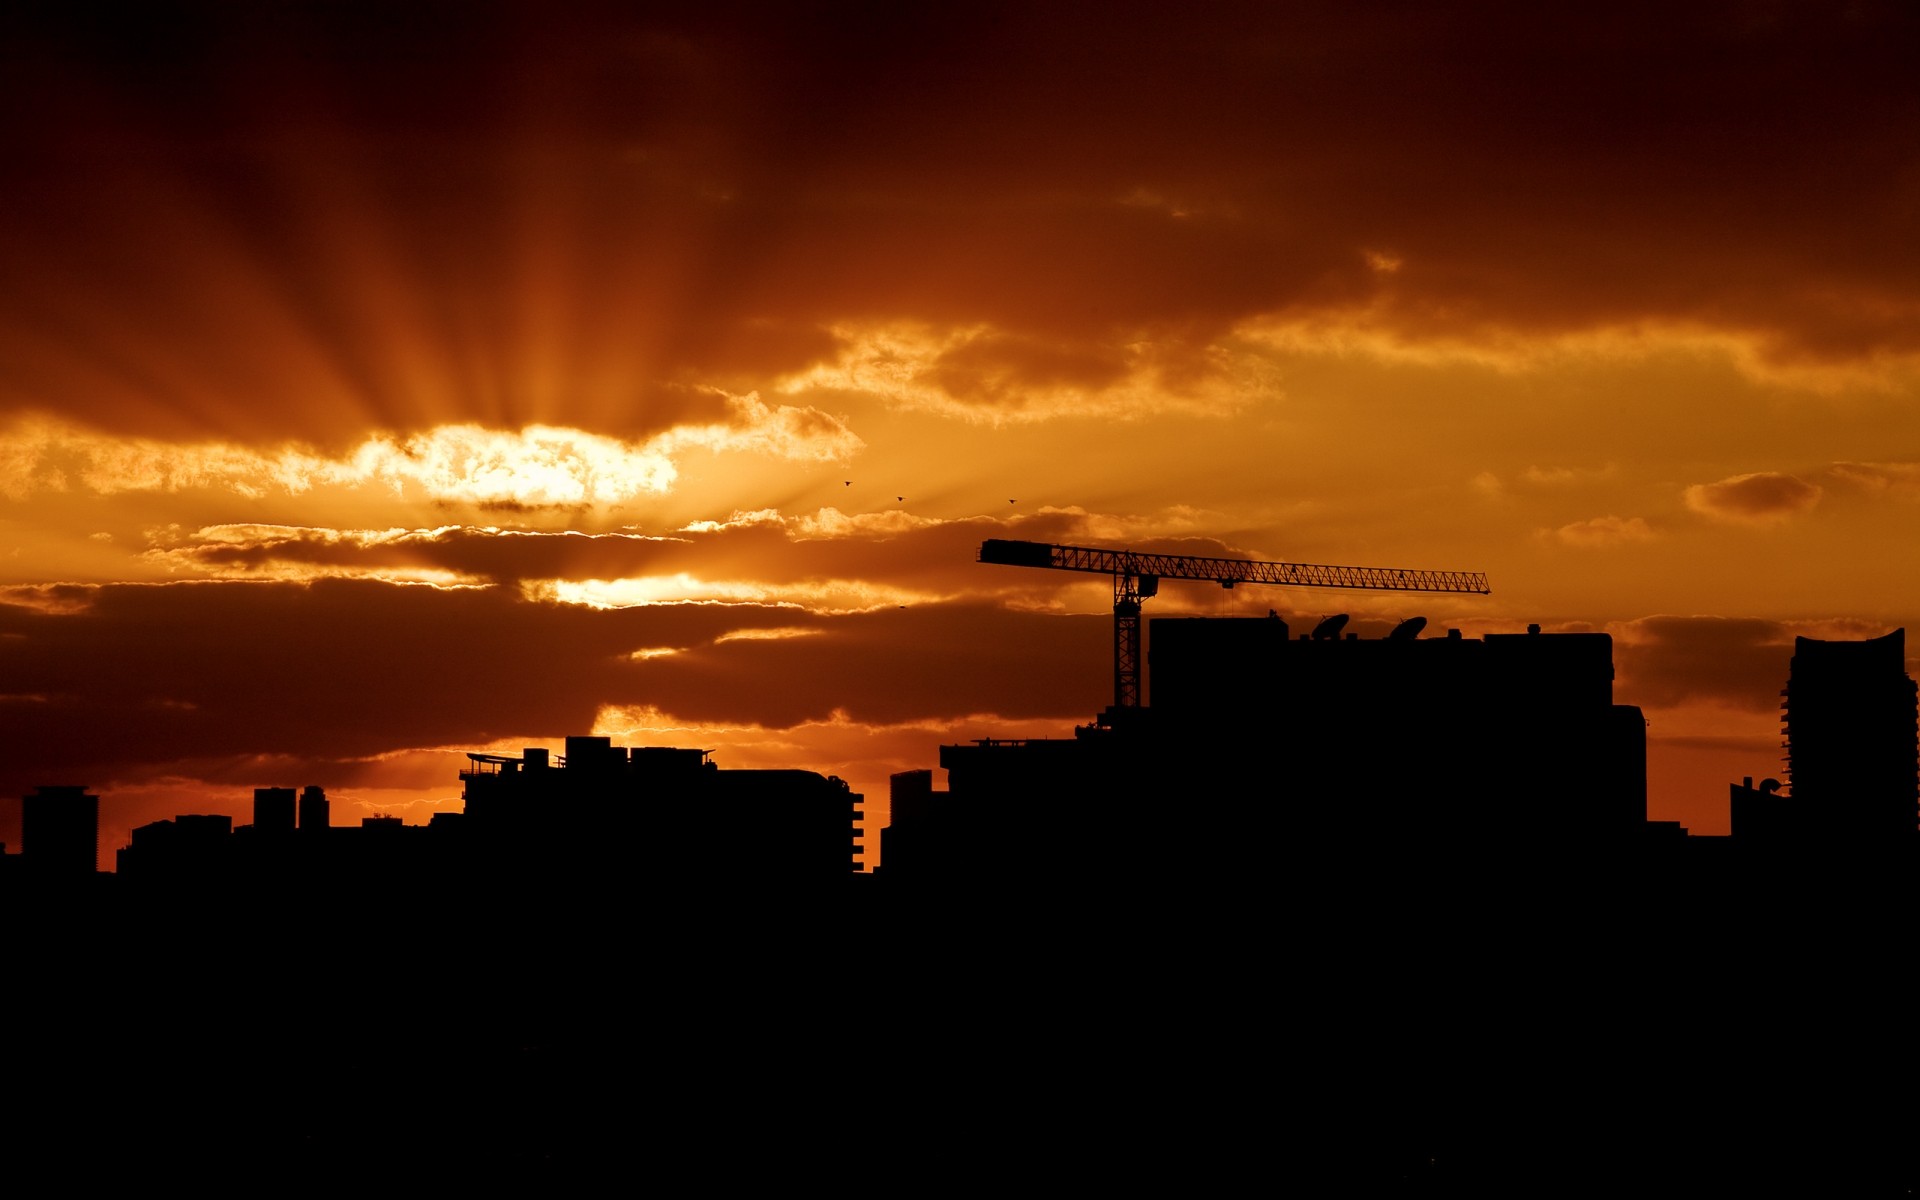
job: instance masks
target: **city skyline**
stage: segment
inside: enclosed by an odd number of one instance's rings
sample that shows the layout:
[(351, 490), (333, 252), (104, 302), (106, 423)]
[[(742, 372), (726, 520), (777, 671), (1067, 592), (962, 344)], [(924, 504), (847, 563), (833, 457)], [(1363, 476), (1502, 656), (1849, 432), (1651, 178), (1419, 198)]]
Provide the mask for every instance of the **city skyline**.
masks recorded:
[(973, 737), (1059, 736), (1109, 701), (1110, 585), (975, 561), (991, 537), (1347, 566), (1485, 571), (1490, 595), (1434, 598), (1170, 582), (1147, 605), (1153, 617), (1281, 614), (1300, 629), (1339, 611), (1370, 638), (1416, 615), (1437, 629), (1611, 633), (1620, 699), (1647, 712), (1650, 816), (1725, 833), (1728, 783), (1779, 772), (1778, 696), (1796, 638), (1863, 640), (1914, 624), (1911, 542), (1920, 469), (1914, 253), (1915, 16), (1898, 6), (1433, 12), (1328, 8), (873, 11), (420, 6), (169, 6), (108, 23), (42, 10), (10, 29), (0, 136), (18, 177), (0, 201), (0, 520), (9, 553), (0, 558), (0, 796), (82, 784), (138, 825), (265, 785), (324, 785), (340, 819), (454, 809), (462, 754), (558, 745), (570, 733), (711, 750), (730, 767), (803, 768), (846, 779), (883, 824), (887, 779)]
[[(1198, 852), (1154, 869), (1161, 882), (1239, 877), (1276, 847), (1427, 847), (1449, 842), (1509, 873), (1528, 859), (1661, 863), (1681, 847), (1728, 843), (1726, 832), (1697, 833), (1649, 808), (1646, 719), (1640, 706), (1615, 702), (1612, 636), (1527, 630), (1466, 639), (1457, 628), (1423, 641), (1418, 618), (1366, 639), (1338, 615), (1296, 635), (1274, 610), (1263, 617), (1164, 620), (1151, 673), (1122, 684), (1120, 665), (1138, 655), (1121, 634), (1153, 584), (1133, 579), (1116, 589), (1115, 702), (1067, 736), (981, 738), (938, 748), (953, 786), (937, 793), (925, 766), (894, 773), (880, 818), (845, 781), (800, 768), (725, 769), (703, 748), (616, 744), (606, 735), (568, 735), (560, 746), (465, 754), (459, 806), (412, 825), (387, 812), (336, 825), (325, 787), (256, 786), (247, 810), (231, 797), (136, 826), (81, 785), (44, 785), (11, 799), (18, 844), (1, 864), (51, 878), (124, 871), (131, 860), (187, 878), (218, 863), (225, 842), (239, 855), (346, 833), (429, 836), (389, 865), (403, 876), (472, 854), (478, 836), (505, 857), (547, 857), (593, 827), (618, 847), (643, 847), (685, 878), (773, 881), (837, 870), (901, 872), (885, 847), (910, 838), (909, 879), (931, 861), (943, 882), (1025, 879), (1032, 887), (1079, 871), (1122, 872), (1168, 823), (1193, 828)], [(1920, 700), (1905, 668), (1904, 629), (1854, 642), (1798, 638), (1781, 705), (1782, 777), (1730, 784), (1723, 819), (1743, 861), (1764, 862), (1830, 852), (1904, 855), (1920, 823)], [(1079, 548), (1005, 543), (981, 547), (1003, 561), (1048, 566), (1047, 553)], [(1678, 873), (1708, 887), (1723, 850), (1689, 850)], [(1004, 820), (1013, 796), (1025, 813), (1024, 854), (1005, 854)], [(1226, 560), (1183, 563), (1163, 557), (1119, 560), (1127, 569), (1214, 570)], [(931, 828), (949, 829), (952, 845), (928, 850)], [(1151, 678), (1157, 704), (1130, 701)], [(1234, 843), (1208, 849), (1211, 824)], [(1278, 825), (1246, 842), (1251, 826)]]
[[(1646, 813), (1643, 715), (1614, 696), (1611, 636), (1594, 632), (1359, 636), (1331, 620), (1299, 633), (1275, 615), (1163, 622), (1153, 660), (1159, 705), (1111, 708), (1068, 738), (984, 740), (941, 748), (942, 789), (925, 768), (895, 775), (881, 872), (861, 875), (854, 823), (865, 802), (841, 780), (802, 770), (726, 771), (701, 748), (620, 747), (601, 734), (568, 737), (563, 752), (469, 753), (460, 811), (409, 827), (392, 816), (332, 827), (323, 789), (256, 788), (252, 825), (199, 815), (142, 826), (111, 876), (87, 869), (101, 798), (58, 786), (29, 797), (31, 837), (0, 877), (23, 916), (12, 932), (19, 1097), (29, 1131), (65, 1120), (62, 1087), (99, 1091), (89, 1115), (108, 1177), (167, 1169), (344, 1178), (407, 1163), (450, 1177), (598, 1180), (660, 1134), (592, 1085), (612, 1077), (707, 1081), (717, 1104), (787, 1082), (810, 1093), (864, 1055), (856, 1086), (888, 1100), (878, 1141), (892, 1153), (945, 1163), (956, 1136), (937, 1115), (978, 1109), (974, 1080), (1023, 1080), (1015, 1120), (1050, 1129), (1063, 1111), (1140, 1124), (1154, 1150), (1123, 1167), (1192, 1181), (1197, 1159), (1229, 1185), (1247, 1178), (1229, 1152), (1284, 1177), (1396, 1194), (1550, 1183), (1905, 1187), (1915, 1171), (1905, 1105), (1881, 1090), (1838, 1087), (1866, 1062), (1895, 1079), (1907, 1074), (1901, 932), (1910, 920), (1920, 693), (1903, 668), (1903, 636), (1796, 644), (1783, 720), (1801, 793), (1734, 786), (1734, 837), (1694, 838)], [(839, 1148), (807, 1115), (846, 1106), (784, 1104), (730, 1115), (716, 1128)], [(390, 1089), (414, 1099), (405, 1131), (329, 1123), (342, 1098)], [(1270, 1109), (1216, 1081), (1225, 1062), (1313, 1114), (1268, 1131)], [(1220, 1125), (1235, 1111), (1262, 1133), (1221, 1147)], [(987, 1153), (1035, 1161), (1018, 1136), (985, 1138)], [(1199, 853), (1210, 818), (1232, 832), (1224, 854)]]

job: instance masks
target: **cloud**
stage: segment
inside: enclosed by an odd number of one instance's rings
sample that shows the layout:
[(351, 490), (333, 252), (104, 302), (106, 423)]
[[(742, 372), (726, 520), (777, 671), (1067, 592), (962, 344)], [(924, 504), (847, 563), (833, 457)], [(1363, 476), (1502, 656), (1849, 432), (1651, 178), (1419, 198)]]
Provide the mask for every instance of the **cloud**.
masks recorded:
[[(265, 755), (344, 761), (424, 746), (484, 745), (503, 736), (562, 736), (587, 730), (602, 707), (653, 705), (696, 721), (787, 727), (842, 711), (855, 722), (900, 723), (996, 711), (1010, 718), (1091, 716), (1110, 684), (1111, 616), (1100, 612), (1061, 616), (974, 604), (937, 604), (834, 614), (755, 604), (665, 604), (616, 608), (540, 603), (503, 589), (447, 590), (322, 579), (305, 585), (212, 583), (85, 588), (92, 603), (59, 611), (0, 604), (0, 635), (7, 647), (9, 696), (37, 698), (8, 705), (9, 732), (35, 753), (0, 763), (0, 786), (15, 796), (51, 780), (76, 778), (100, 787), (118, 779), (157, 778), (190, 762)], [(680, 653), (635, 658), (635, 650), (664, 648)]]
[(1657, 535), (1643, 517), (1624, 518), (1609, 515), (1564, 525), (1553, 531), (1552, 536), (1564, 544), (1583, 547), (1605, 547), (1653, 540)]
[(1279, 393), (1270, 349), (1257, 342), (1237, 342), (1221, 330), (1198, 330), (1175, 326), (1134, 325), (1099, 331), (1101, 336), (1016, 331), (992, 324), (954, 325), (897, 321), (843, 323), (835, 328), (841, 354), (783, 379), (778, 386), (783, 395), (870, 395), (898, 408), (990, 425), (1027, 424), (1085, 415), (1132, 421), (1155, 415), (1223, 416)]
[(726, 398), (731, 420), (700, 425), (683, 425), (656, 436), (647, 444), (660, 453), (673, 453), (693, 446), (717, 452), (752, 453), (794, 460), (826, 463), (847, 461), (865, 447), (842, 420), (812, 407), (781, 404), (769, 406), (756, 393)]
[(1828, 640), (1860, 640), (1889, 632), (1885, 624), (1852, 619), (1783, 621), (1738, 617), (1657, 615), (1607, 625), (1616, 645), (1616, 698), (1621, 702), (1663, 709), (1700, 702), (1749, 711), (1775, 711), (1789, 674), (1796, 636)]
[(864, 579), (819, 579), (773, 584), (758, 581), (700, 578), (685, 572), (669, 576), (656, 575), (608, 580), (527, 581), (521, 590), (531, 598), (598, 608), (620, 608), (662, 604), (707, 603), (775, 605), (802, 608), (815, 613), (850, 613), (936, 601), (940, 597)]
[(1617, 474), (1617, 468), (1613, 463), (1597, 467), (1569, 467), (1565, 466), (1547, 467), (1531, 465), (1521, 472), (1521, 479), (1529, 484), (1542, 487), (1562, 487), (1599, 482), (1610, 478)]
[(114, 437), (48, 418), (22, 417), (0, 435), (0, 494), (19, 500), (36, 492), (82, 491), (100, 495), (209, 489), (255, 499), (271, 494), (298, 496), (323, 487), (381, 491), (440, 502), (520, 508), (606, 506), (669, 490), (677, 478), (675, 457), (691, 448), (817, 462), (844, 462), (864, 445), (840, 419), (805, 406), (769, 405), (751, 395), (726, 398), (729, 420), (675, 427), (640, 444), (575, 429), (536, 425), (513, 431), (456, 423), (411, 435), (373, 434), (337, 457), (290, 445), (266, 452), (218, 442), (173, 443), (147, 438)]
[(1710, 702), (1748, 711), (1777, 708), (1777, 693), (1786, 680), (1793, 635), (1782, 622), (1747, 618), (1662, 615), (1608, 625), (1616, 644), (1616, 699), (1650, 708), (1668, 708), (1691, 702)]
[(1908, 501), (1920, 500), (1920, 463), (1908, 462), (1836, 462), (1828, 468), (1829, 475), (1841, 482)]
[(1775, 472), (1759, 472), (1733, 476), (1713, 483), (1689, 486), (1683, 494), (1685, 502), (1693, 511), (1717, 520), (1754, 525), (1776, 524), (1809, 511), (1820, 501), (1824, 489), (1794, 476)]
[[(356, 529), (236, 522), (185, 530), (173, 525), (150, 528), (142, 561), (175, 579), (278, 580), (359, 579), (455, 586), (509, 585), (540, 599), (602, 607), (705, 601), (817, 606), (840, 612), (928, 603), (987, 593), (1054, 598), (1082, 577), (984, 568), (975, 561), (980, 541), (1003, 536), (1079, 544), (1126, 544), (1136, 548), (1219, 557), (1261, 557), (1190, 531), (1210, 525), (1204, 515), (1182, 505), (1144, 514), (1111, 514), (1044, 506), (1017, 516), (939, 520), (895, 509), (853, 514), (828, 506), (790, 515), (771, 508), (731, 513), (726, 519), (695, 521), (666, 536), (620, 531), (593, 533), (461, 525), (410, 528)], [(47, 606), (55, 600), (38, 591), (15, 602)]]

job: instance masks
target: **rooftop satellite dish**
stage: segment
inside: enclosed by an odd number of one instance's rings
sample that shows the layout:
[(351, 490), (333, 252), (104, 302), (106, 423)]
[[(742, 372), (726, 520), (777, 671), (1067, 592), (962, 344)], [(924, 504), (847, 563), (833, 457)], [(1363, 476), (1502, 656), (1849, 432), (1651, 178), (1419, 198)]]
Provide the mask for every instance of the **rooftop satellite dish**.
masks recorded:
[(1327, 618), (1317, 625), (1311, 635), (1314, 640), (1332, 640), (1337, 638), (1349, 619), (1349, 614), (1338, 614)]
[(1388, 635), (1391, 640), (1416, 640), (1427, 624), (1427, 619), (1423, 616), (1416, 616), (1407, 619), (1398, 624)]

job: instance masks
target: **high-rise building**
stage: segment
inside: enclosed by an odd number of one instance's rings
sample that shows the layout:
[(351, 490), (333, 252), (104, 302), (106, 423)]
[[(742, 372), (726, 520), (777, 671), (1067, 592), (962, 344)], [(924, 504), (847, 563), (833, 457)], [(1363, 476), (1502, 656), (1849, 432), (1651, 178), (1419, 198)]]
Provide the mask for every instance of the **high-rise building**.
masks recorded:
[(22, 800), (22, 854), (28, 869), (40, 877), (80, 878), (92, 876), (97, 871), (99, 799), (82, 786), (42, 786)]
[(1903, 627), (1881, 637), (1855, 641), (1827, 641), (1798, 636), (1782, 705), (1786, 751), (1785, 773), (1795, 808), (1813, 831), (1848, 840), (1912, 837), (1920, 825), (1920, 745), (1916, 732), (1920, 709), (1915, 681), (1905, 671)]
[(253, 826), (257, 834), (274, 834), (291, 833), (295, 830), (296, 810), (296, 794), (293, 788), (267, 787), (254, 789)]
[(298, 808), (298, 828), (304, 832), (326, 830), (330, 825), (330, 803), (322, 787), (309, 785), (300, 794)]

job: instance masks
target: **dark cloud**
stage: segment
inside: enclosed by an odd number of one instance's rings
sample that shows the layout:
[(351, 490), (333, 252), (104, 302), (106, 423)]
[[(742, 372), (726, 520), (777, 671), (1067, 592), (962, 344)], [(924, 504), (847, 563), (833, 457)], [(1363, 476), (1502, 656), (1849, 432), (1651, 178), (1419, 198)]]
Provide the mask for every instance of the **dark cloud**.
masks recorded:
[(623, 534), (552, 533), (465, 527), (409, 531), (397, 534), (278, 526), (211, 527), (155, 548), (170, 559), (212, 570), (299, 567), (342, 568), (365, 574), (419, 568), (446, 570), (475, 580), (510, 583), (528, 579), (601, 579), (682, 569), (697, 560), (686, 552), (687, 540)]
[[(98, 588), (83, 611), (59, 614), (0, 604), (0, 666), (9, 682), (0, 793), (17, 795), (42, 783), (151, 779), (207, 764), (267, 758), (300, 762), (340, 761), (422, 746), (478, 745), (503, 737), (557, 737), (589, 730), (602, 704), (649, 705), (688, 719), (783, 727), (843, 711), (859, 721), (916, 720), (990, 711), (1028, 717), (1094, 713), (1101, 707), (1111, 626), (1107, 616), (1059, 617), (967, 606), (935, 606), (835, 617), (757, 605), (660, 605), (610, 610), (530, 602), (502, 590), (448, 590), (333, 580), (304, 585), (219, 583)], [(806, 636), (722, 640), (724, 634), (771, 629), (802, 631)], [(637, 661), (632, 652), (658, 647), (682, 653)]]
[(1065, 386), (1095, 390), (1118, 382), (1126, 373), (1125, 358), (1115, 346), (1064, 346), (1005, 336), (975, 338), (940, 355), (930, 373), (932, 381), (955, 398), (993, 403), (1016, 402), (1031, 390)]
[[(588, 534), (467, 527), (368, 534), (300, 527), (214, 526), (156, 547), (170, 561), (215, 571), (320, 568), (371, 574), (419, 569), (449, 570), (464, 578), (500, 583), (540, 580), (605, 580), (689, 574), (707, 582), (750, 582), (776, 589), (821, 581), (856, 580), (941, 594), (972, 594), (1013, 591), (1041, 596), (1086, 578), (1061, 572), (1008, 570), (976, 563), (980, 542), (997, 536), (1066, 544), (1110, 544), (1113, 537), (1091, 528), (1099, 519), (1080, 512), (1054, 511), (1008, 520), (987, 518), (922, 524), (887, 514), (847, 519), (844, 528), (817, 517), (750, 519), (658, 537), (623, 533)], [(1128, 547), (1137, 551), (1217, 557), (1250, 557), (1214, 538), (1142, 537)]]
[(1656, 616), (1643, 618), (1615, 629), (1616, 700), (1652, 708), (1670, 708), (1693, 702), (1709, 702), (1746, 710), (1777, 709), (1779, 692), (1787, 681), (1794, 633), (1779, 621), (1705, 616)]
[(1105, 705), (1111, 678), (1112, 617), (1103, 614), (1055, 615), (1010, 612), (985, 606), (943, 605), (890, 609), (826, 622), (818, 636), (733, 640), (634, 665), (630, 687), (614, 696), (616, 701), (657, 703), (679, 716), (701, 721), (750, 720), (773, 727), (785, 727), (841, 709), (858, 723), (891, 723), (983, 713), (1019, 720), (1073, 718), (1089, 720)]
[(1711, 518), (1753, 524), (1766, 524), (1781, 521), (1812, 509), (1823, 495), (1822, 488), (1791, 475), (1774, 472), (1758, 472), (1733, 476), (1713, 483), (1694, 485), (1685, 489), (1684, 498), (1689, 508)]

